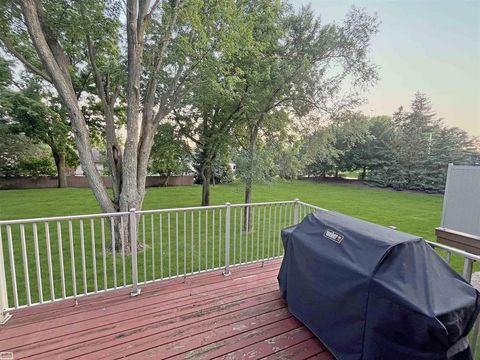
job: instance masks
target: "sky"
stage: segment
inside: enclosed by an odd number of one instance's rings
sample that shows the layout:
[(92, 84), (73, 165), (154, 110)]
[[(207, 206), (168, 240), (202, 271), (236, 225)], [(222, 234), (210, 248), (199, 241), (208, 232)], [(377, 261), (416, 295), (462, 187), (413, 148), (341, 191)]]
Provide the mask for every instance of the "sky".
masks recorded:
[(323, 22), (341, 22), (344, 16), (353, 5), (363, 8), (370, 14), (376, 13), (381, 23), (378, 34), (372, 39), (371, 59), (378, 66), (380, 79), (374, 87), (365, 95), (367, 103), (360, 108), (366, 115), (390, 115), (401, 105), (408, 108), (416, 91), (424, 93), (430, 98), (433, 109), (444, 121), (446, 125), (460, 127), (474, 136), (480, 136), (480, 0), (471, 1), (451, 0), (335, 0), (290, 0), (296, 6), (311, 4), (312, 8), (321, 16)]

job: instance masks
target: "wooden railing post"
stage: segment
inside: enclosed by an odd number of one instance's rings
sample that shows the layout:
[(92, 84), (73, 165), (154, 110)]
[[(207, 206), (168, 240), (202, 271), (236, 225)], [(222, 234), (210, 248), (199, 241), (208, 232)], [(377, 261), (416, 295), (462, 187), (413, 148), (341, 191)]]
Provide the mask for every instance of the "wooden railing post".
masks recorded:
[(129, 216), (129, 235), (131, 250), (132, 275), (132, 290), (130, 294), (132, 296), (136, 296), (140, 294), (141, 290), (138, 286), (138, 278), (137, 255), (137, 226), (136, 209), (132, 208), (134, 209), (130, 209)]
[(226, 204), (225, 226), (225, 269), (223, 274), (226, 276), (230, 275), (230, 221), (231, 205), (228, 201)]
[(5, 268), (3, 248), (2, 230), (0, 226), (0, 324), (5, 324), (11, 317), (7, 310), (8, 308), (8, 298), (6, 281)]

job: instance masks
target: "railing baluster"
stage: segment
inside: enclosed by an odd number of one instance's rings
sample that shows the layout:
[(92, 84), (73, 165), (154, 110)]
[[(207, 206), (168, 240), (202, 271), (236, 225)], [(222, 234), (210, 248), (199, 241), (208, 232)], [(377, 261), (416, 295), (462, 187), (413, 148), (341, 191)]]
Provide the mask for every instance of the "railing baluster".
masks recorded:
[(175, 276), (178, 276), (179, 274), (179, 231), (178, 224), (179, 220), (178, 211), (176, 211), (175, 214), (175, 220), (176, 238), (176, 272)]
[(105, 234), (104, 218), (101, 218), (101, 230), (102, 250), (103, 270), (103, 274), (104, 290), (105, 292), (108, 288), (107, 277), (107, 270), (106, 253)]
[(167, 217), (168, 235), (168, 267), (169, 279), (171, 276), (171, 225), (170, 212), (168, 212)]
[(219, 209), (219, 232), (218, 237), (219, 239), (218, 244), (219, 242), (218, 251), (218, 267), (221, 267), (222, 264), (221, 264), (222, 242), (222, 209)]
[(74, 253), (73, 232), (72, 221), (68, 221), (69, 240), (70, 248), (70, 257), (71, 265), (72, 281), (74, 294), (74, 298), (78, 297), (77, 296), (76, 274), (75, 261)]
[(113, 275), (114, 290), (115, 289), (117, 288), (117, 283), (116, 254), (115, 248), (116, 248), (115, 226), (115, 222), (116, 218), (112, 217), (110, 219), (110, 224), (111, 240), (112, 242), (111, 247), (112, 255)]
[(31, 298), (30, 287), (28, 263), (26, 247), (25, 236), (25, 231), (24, 224), (20, 224), (20, 234), (21, 242), (22, 254), (23, 262), (24, 276), (26, 292), (27, 306), (31, 305)]
[(270, 258), (270, 249), (271, 235), (271, 231), (272, 213), (272, 205), (269, 205), (269, 214), (268, 229), (267, 246), (267, 258)]
[(201, 257), (202, 259), (201, 252), (201, 212), (199, 209), (198, 214), (198, 271), (200, 271), (201, 267)]
[(249, 204), (247, 207), (246, 205), (245, 222), (245, 226), (241, 225), (244, 227), (245, 235), (245, 263), (249, 262), (248, 261), (248, 254), (249, 234), (250, 231), (249, 231), (251, 219), (250, 216), (250, 212), (251, 208)]
[(121, 247), (122, 264), (123, 280), (123, 285), (125, 288), (127, 284), (126, 275), (126, 262), (125, 247), (126, 247), (125, 240), (126, 242), (125, 235), (125, 230), (124, 232), (125, 227), (124, 220), (123, 216), (120, 216), (120, 225), (121, 233), (120, 231)]
[(154, 249), (155, 245), (154, 238), (155, 240), (154, 234), (154, 230), (155, 226), (154, 225), (154, 216), (152, 213), (151, 218), (151, 240), (152, 244), (151, 249), (152, 254), (151, 258), (152, 262), (151, 268), (152, 266), (152, 280), (155, 281), (155, 254)]
[(82, 272), (83, 280), (83, 292), (85, 296), (88, 292), (87, 284), (86, 267), (86, 259), (84, 239), (84, 227), (83, 220), (79, 220), (80, 227), (80, 231), (81, 251)]
[(289, 215), (288, 224), (287, 222), (286, 226), (291, 226), (293, 224), (294, 214), (294, 208), (295, 204), (293, 203), (294, 204), (287, 205), (289, 209)]
[(206, 241), (205, 250), (205, 270), (208, 270), (208, 208), (205, 212), (205, 243)]
[(183, 247), (184, 261), (183, 259), (184, 265), (184, 277), (186, 277), (187, 271), (187, 266), (186, 268), (187, 260), (187, 255), (186, 240), (187, 236), (186, 221), (186, 213), (187, 212), (183, 211), (183, 223), (184, 227), (183, 232)]
[(254, 241), (255, 223), (255, 210), (256, 210), (255, 206), (252, 206), (252, 210), (250, 218), (251, 220), (251, 226), (249, 227), (250, 235), (251, 246), (250, 261), (253, 261), (254, 259)]
[(237, 232), (237, 209), (235, 206), (234, 211), (234, 221), (233, 240), (233, 265), (235, 266), (237, 263), (236, 252), (237, 242), (236, 244)]
[(51, 301), (55, 301), (55, 293), (53, 275), (52, 263), (51, 252), (50, 234), (49, 227), (49, 223), (45, 222), (46, 241), (47, 249), (47, 260), (49, 276), (50, 292), (51, 297)]
[(137, 209), (133, 208), (129, 210), (128, 226), (129, 232), (129, 239), (131, 251), (131, 268), (132, 284), (132, 288), (130, 294), (132, 296), (138, 296), (142, 290), (138, 286), (138, 264), (137, 251), (138, 245), (137, 222), (137, 215), (136, 210)]
[(280, 205), (279, 216), (279, 226), (277, 230), (277, 253), (276, 251), (277, 256), (280, 256), (280, 247), (281, 239), (280, 232), (282, 227), (283, 213), (284, 207), (281, 203)]
[(159, 214), (159, 224), (160, 242), (160, 278), (163, 279), (163, 256), (163, 231), (162, 229), (163, 225), (162, 214)]
[(243, 231), (244, 227), (243, 218), (244, 209), (245, 208), (241, 207), (239, 209), (240, 214), (239, 233), (239, 260), (238, 264), (242, 264), (243, 260), (242, 255), (243, 241)]
[(64, 299), (66, 298), (65, 279), (64, 265), (63, 252), (62, 235), (61, 224), (58, 220), (57, 223), (57, 236), (59, 252), (59, 258), (60, 270), (61, 280), (62, 298)]
[(276, 241), (276, 229), (277, 211), (277, 207), (278, 206), (274, 205), (274, 221), (273, 230), (272, 253), (272, 257), (276, 257), (275, 251)]
[(16, 278), (16, 273), (14, 257), (14, 252), (12, 238), (12, 232), (11, 227), (12, 226), (8, 225), (6, 226), (7, 232), (7, 238), (8, 246), (9, 258), (11, 274), (12, 282), (12, 288), (14, 299), (14, 303), (16, 309), (19, 306), (18, 299), (17, 283)]
[(147, 254), (146, 241), (146, 230), (145, 219), (146, 215), (141, 215), (142, 221), (142, 230), (143, 250), (143, 270), (144, 280), (144, 284), (146, 284), (147, 280), (147, 259), (146, 252)]
[(266, 219), (266, 206), (264, 206), (263, 209), (263, 217), (262, 236), (262, 256), (261, 254), (262, 260), (262, 266), (264, 265), (265, 255), (265, 237)]
[(190, 273), (193, 273), (194, 269), (194, 213), (195, 212), (191, 211), (191, 262)]
[[(33, 233), (34, 245), (35, 263), (36, 267), (37, 285), (39, 298), (39, 302), (43, 304), (43, 299), (42, 278), (40, 260), (38, 241), (38, 234), (37, 223), (33, 223)], [(1, 232), (0, 235), (1, 237)], [(1, 238), (0, 241), (1, 243)]]
[(447, 259), (445, 259), (448, 264), (450, 264), (451, 260), (451, 252), (449, 251), (447, 251), (446, 258)]
[(210, 267), (215, 268), (215, 209), (212, 209), (212, 266)]
[(9, 303), (7, 285), (5, 269), (5, 261), (3, 249), (3, 230), (0, 224), (0, 324), (5, 324), (11, 317), (7, 310), (9, 307)]
[[(224, 275), (226, 276), (230, 275), (230, 224), (231, 214), (230, 203), (226, 203), (225, 225), (225, 266)], [(221, 223), (221, 216), (220, 218), (220, 225)]]
[(257, 223), (257, 242), (256, 253), (256, 257), (255, 261), (257, 261), (259, 260), (259, 256), (260, 238), (260, 221), (261, 207), (258, 208)]
[(97, 293), (98, 291), (97, 267), (96, 260), (96, 253), (95, 234), (95, 230), (94, 219), (91, 219), (90, 222), (91, 236), (92, 256), (92, 261), (94, 280), (94, 292)]

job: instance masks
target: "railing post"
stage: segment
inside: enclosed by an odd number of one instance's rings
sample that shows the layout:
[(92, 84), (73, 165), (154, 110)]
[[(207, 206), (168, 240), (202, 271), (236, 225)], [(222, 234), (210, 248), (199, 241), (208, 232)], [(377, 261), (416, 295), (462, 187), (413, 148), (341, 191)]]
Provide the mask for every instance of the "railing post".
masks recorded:
[(224, 276), (228, 276), (231, 274), (230, 271), (230, 219), (231, 205), (228, 201), (226, 204), (225, 226), (225, 269), (223, 273)]
[(130, 294), (132, 296), (136, 296), (140, 294), (141, 290), (138, 286), (138, 279), (137, 256), (137, 227), (136, 208), (131, 208), (129, 215), (129, 235), (131, 250), (132, 275), (132, 290)]
[(295, 225), (298, 224), (299, 218), (298, 220), (299, 210), (299, 199), (297, 198), (295, 199), (294, 200), (294, 223)]
[(466, 281), (470, 283), (471, 281), (473, 266), (473, 260), (468, 258), (465, 258), (464, 261), (463, 272), (463, 276)]
[(8, 298), (6, 282), (5, 269), (3, 250), (3, 242), (1, 234), (2, 230), (0, 226), (0, 312), (0, 324), (5, 324), (12, 316), (7, 312), (8, 306)]

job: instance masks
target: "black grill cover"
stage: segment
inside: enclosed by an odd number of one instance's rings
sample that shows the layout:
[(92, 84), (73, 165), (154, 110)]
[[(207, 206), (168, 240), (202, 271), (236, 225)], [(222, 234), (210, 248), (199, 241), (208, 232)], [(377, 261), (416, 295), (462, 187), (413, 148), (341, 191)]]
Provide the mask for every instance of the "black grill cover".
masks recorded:
[(285, 253), (278, 278), (282, 295), (287, 301), (290, 312), (309, 328), (339, 360), (371, 359), (470, 359), (471, 355), (466, 336), (471, 329), (480, 308), (479, 293), (460, 276), (421, 238), (334, 212), (319, 211), (309, 215), (299, 224), (282, 230), (282, 237)]

